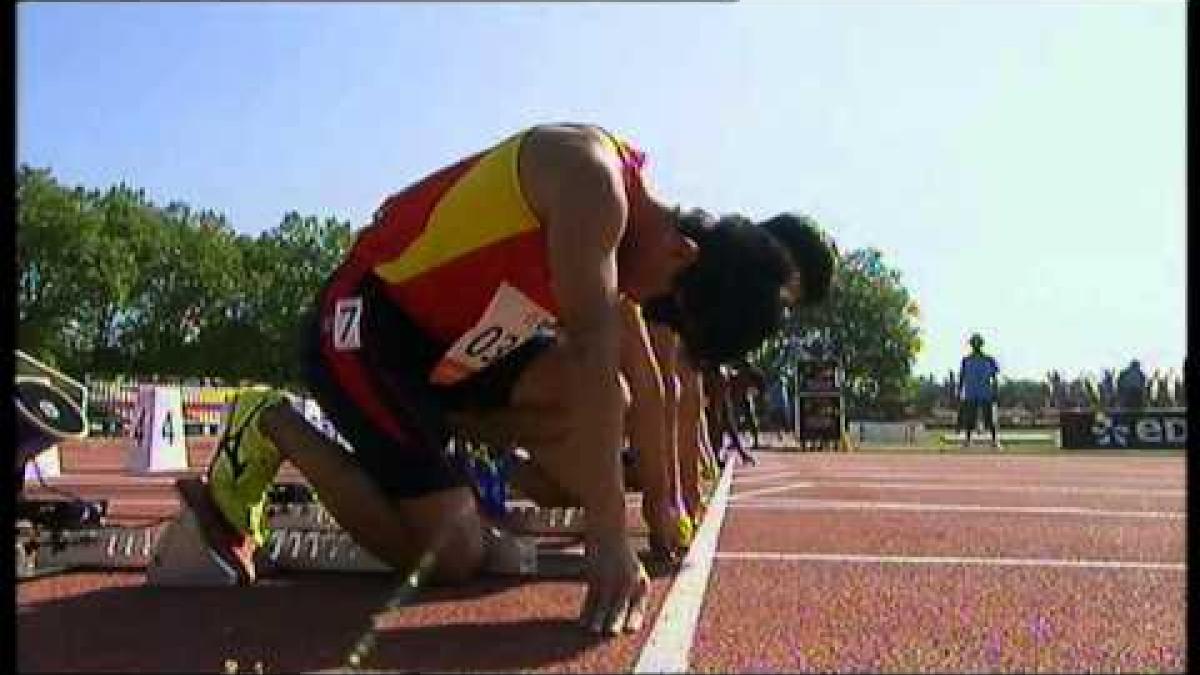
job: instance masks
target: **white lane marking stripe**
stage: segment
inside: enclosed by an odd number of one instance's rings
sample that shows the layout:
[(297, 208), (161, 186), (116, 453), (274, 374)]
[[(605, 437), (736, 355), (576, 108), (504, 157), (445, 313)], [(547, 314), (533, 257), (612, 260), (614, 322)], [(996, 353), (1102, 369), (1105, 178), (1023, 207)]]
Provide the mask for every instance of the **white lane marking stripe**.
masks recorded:
[(953, 565), (1043, 567), (1089, 568), (1108, 569), (1136, 569), (1182, 571), (1186, 569), (1185, 563), (1122, 561), (994, 558), (878, 555), (798, 553), (744, 552), (720, 552), (716, 554), (716, 560), (747, 561), (863, 563), (920, 565)]
[(764, 475), (762, 474), (744, 477), (740, 476), (735, 477), (735, 482), (738, 486), (768, 482), (775, 480), (783, 480), (795, 478), (803, 472), (797, 471), (782, 471)]
[(1124, 511), (1065, 506), (978, 505), (972, 504), (947, 504), (904, 502), (885, 502), (807, 499), (765, 499), (761, 500), (737, 501), (730, 504), (730, 508), (744, 508), (778, 510), (821, 510), (825, 509), (842, 510), (859, 509), (870, 510), (928, 511), (999, 513), (1015, 513), (1041, 515), (1077, 515), (1097, 517), (1113, 517), (1159, 519), (1185, 519), (1185, 512), (1165, 511)]
[(1047, 492), (1081, 494), (1113, 494), (1155, 496), (1181, 496), (1185, 494), (1185, 489), (1165, 489), (1027, 485), (915, 483), (824, 481), (817, 481), (757, 489), (732, 495), (731, 500), (738, 501), (754, 496), (796, 489), (813, 487), (824, 488), (847, 488), (886, 489), (924, 491), (981, 491), (1004, 492)]
[(735, 469), (735, 479), (738, 477), (748, 477), (765, 475), (771, 473), (777, 473), (783, 471), (798, 471), (807, 469), (804, 465), (791, 462), (773, 462), (765, 463), (760, 459), (758, 464), (754, 466), (740, 465)]
[(740, 490), (731, 496), (729, 500), (736, 502), (754, 496), (786, 491), (803, 488), (814, 487), (818, 484), (814, 482), (806, 481), (791, 484), (753, 489), (744, 491)]
[(633, 669), (633, 673), (687, 673), (695, 632), (706, 593), (708, 579), (728, 501), (734, 462), (730, 462), (725, 468), (700, 528), (665, 599), (654, 626)]

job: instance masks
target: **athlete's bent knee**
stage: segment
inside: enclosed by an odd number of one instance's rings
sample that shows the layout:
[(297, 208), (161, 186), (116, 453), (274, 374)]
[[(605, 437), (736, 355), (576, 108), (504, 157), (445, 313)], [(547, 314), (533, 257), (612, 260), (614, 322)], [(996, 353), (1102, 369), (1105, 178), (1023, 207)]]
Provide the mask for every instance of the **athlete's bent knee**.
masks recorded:
[(432, 570), (431, 583), (442, 585), (453, 585), (465, 583), (478, 576), (484, 566), (485, 552), (481, 525), (478, 518), (463, 518), (458, 520), (451, 527), (444, 545), (439, 547), (437, 559)]
[(289, 404), (285, 402), (279, 402), (264, 409), (259, 420), (259, 430), (270, 439), (278, 444), (290, 434), (296, 433), (308, 424), (303, 417)]

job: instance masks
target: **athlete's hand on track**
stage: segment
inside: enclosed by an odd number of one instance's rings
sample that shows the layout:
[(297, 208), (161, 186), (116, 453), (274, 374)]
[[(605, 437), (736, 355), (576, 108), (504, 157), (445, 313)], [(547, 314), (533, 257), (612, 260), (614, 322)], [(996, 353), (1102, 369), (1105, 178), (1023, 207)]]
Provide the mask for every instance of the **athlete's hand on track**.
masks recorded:
[(643, 497), (642, 514), (649, 531), (649, 541), (653, 552), (669, 563), (678, 562), (686, 552), (694, 535), (693, 521), (680, 501), (675, 499), (654, 499), (646, 493)]
[(597, 538), (588, 542), (586, 570), (587, 593), (580, 619), (582, 626), (590, 632), (615, 635), (621, 632), (636, 632), (641, 629), (644, 619), (649, 581), (643, 566), (633, 550), (624, 532)]

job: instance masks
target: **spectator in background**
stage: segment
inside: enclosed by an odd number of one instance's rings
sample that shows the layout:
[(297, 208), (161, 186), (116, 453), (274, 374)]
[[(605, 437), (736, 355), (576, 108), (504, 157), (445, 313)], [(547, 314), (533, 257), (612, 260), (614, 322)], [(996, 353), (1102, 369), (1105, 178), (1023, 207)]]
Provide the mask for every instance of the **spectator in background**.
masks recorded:
[(1169, 406), (1169, 395), (1166, 376), (1163, 372), (1156, 368), (1150, 377), (1150, 385), (1148, 389), (1149, 399), (1150, 406), (1158, 408)]
[(1084, 373), (1081, 377), (1081, 382), (1085, 397), (1086, 404), (1094, 410), (1098, 410), (1103, 407), (1098, 386), (1097, 386), (1095, 377), (1090, 373)]
[[(709, 401), (709, 414), (710, 436), (714, 453), (719, 466), (723, 468), (727, 460), (726, 446), (737, 452), (744, 463), (751, 466), (756, 463), (754, 459), (745, 449), (740, 438), (737, 415), (733, 397), (734, 391), (733, 380), (735, 371), (727, 365), (720, 365), (704, 372), (704, 390), (711, 393)], [(727, 434), (731, 440), (728, 447), (724, 441)]]
[(1144, 408), (1146, 399), (1147, 379), (1138, 360), (1134, 359), (1119, 375), (1117, 383), (1119, 405), (1123, 408), (1136, 409)]
[[(729, 386), (735, 432), (739, 432), (744, 426), (748, 427), (752, 437), (751, 447), (757, 449), (762, 447), (759, 436), (760, 428), (756, 401), (765, 387), (765, 375), (762, 370), (742, 360), (730, 369)], [(744, 419), (745, 425), (741, 424)]]
[(970, 339), (971, 353), (962, 359), (958, 378), (960, 403), (959, 416), (959, 428), (965, 431), (963, 447), (969, 447), (972, 433), (977, 425), (977, 417), (982, 413), (984, 424), (991, 433), (993, 447), (999, 449), (1002, 445), (998, 442), (996, 423), (996, 400), (998, 389), (998, 366), (996, 360), (983, 352), (984, 339), (978, 334), (973, 334)]
[(790, 419), (791, 403), (787, 385), (783, 377), (776, 377), (768, 387), (767, 396), (767, 402), (770, 413), (770, 420), (773, 427), (777, 432), (781, 443), (785, 433), (792, 431), (792, 424)]
[(1103, 377), (1099, 386), (1101, 401), (1104, 407), (1109, 407), (1114, 406), (1117, 400), (1116, 393), (1116, 382), (1115, 371), (1111, 369), (1105, 369)]

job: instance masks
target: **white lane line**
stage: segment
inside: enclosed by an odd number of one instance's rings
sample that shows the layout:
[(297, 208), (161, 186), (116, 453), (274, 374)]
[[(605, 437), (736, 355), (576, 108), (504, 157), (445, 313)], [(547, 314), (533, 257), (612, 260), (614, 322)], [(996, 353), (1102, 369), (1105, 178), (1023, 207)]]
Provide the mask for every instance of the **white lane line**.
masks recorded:
[(1054, 493), (1132, 495), (1166, 497), (1184, 496), (1185, 489), (1168, 489), (1065, 486), (1041, 485), (981, 484), (909, 483), (835, 481), (811, 481), (807, 483), (762, 488), (738, 493), (730, 498), (735, 502), (754, 496), (802, 488), (851, 488), (926, 491), (965, 491), (1014, 492), (1050, 492)]
[(764, 463), (761, 459), (758, 464), (754, 466), (740, 465), (735, 469), (735, 478), (742, 477), (760, 476), (770, 473), (776, 473), (782, 471), (795, 471), (806, 470), (806, 466), (797, 463), (777, 462)]
[(742, 508), (776, 510), (881, 510), (935, 512), (1011, 513), (1037, 515), (1076, 515), (1092, 517), (1107, 517), (1182, 520), (1186, 517), (1186, 512), (1168, 511), (1134, 511), (1098, 509), (1085, 507), (953, 504), (920, 503), (914, 502), (884, 502), (841, 500), (802, 499), (762, 499), (764, 500), (735, 501), (730, 504), (730, 508)]
[(133, 497), (129, 498), (121, 497), (115, 498), (100, 496), (94, 497), (81, 497), (84, 499), (108, 500), (110, 509), (126, 507), (167, 506), (178, 506), (180, 503), (179, 499), (174, 497), (165, 497), (161, 498), (151, 497)]
[(1050, 567), (1116, 569), (1134, 569), (1184, 571), (1187, 566), (1183, 563), (1121, 561), (997, 558), (876, 555), (799, 553), (743, 552), (720, 552), (715, 555), (717, 560), (746, 561), (792, 562), (873, 563), (911, 565), (964, 565), (1002, 567)]
[(815, 487), (817, 483), (810, 481), (801, 482), (784, 485), (767, 487), (748, 490), (740, 490), (731, 496), (730, 500), (736, 502), (750, 497), (797, 489)]
[(708, 579), (728, 501), (734, 462), (730, 462), (724, 470), (702, 523), (661, 608), (654, 626), (633, 669), (633, 673), (684, 673), (688, 670), (691, 650), (707, 588)]
[(765, 475), (761, 474), (745, 477), (739, 476), (735, 477), (735, 484), (739, 486), (769, 482), (775, 480), (783, 480), (795, 478), (805, 472), (790, 470), (792, 471), (783, 471)]

